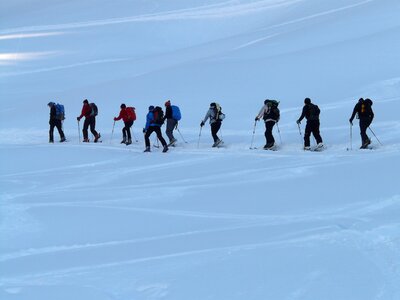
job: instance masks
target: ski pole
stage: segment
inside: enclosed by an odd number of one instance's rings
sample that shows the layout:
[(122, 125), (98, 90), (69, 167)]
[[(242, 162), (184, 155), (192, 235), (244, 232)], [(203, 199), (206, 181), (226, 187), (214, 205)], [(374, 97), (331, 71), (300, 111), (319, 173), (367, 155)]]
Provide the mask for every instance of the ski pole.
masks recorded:
[[(153, 144), (153, 147), (158, 148), (159, 148), (159, 143), (158, 138), (156, 135), (155, 140)], [(156, 144), (157, 142), (157, 146)]]
[(253, 146), (254, 140), (256, 129), (257, 121), (255, 121), (253, 129), (251, 144), (250, 148), (248, 149), (254, 149)]
[(78, 129), (79, 143), (81, 143), (80, 129), (80, 123), (78, 119), (77, 123), (78, 121)]
[(350, 122), (350, 150), (352, 150), (352, 125)]
[(176, 128), (182, 139), (185, 143), (188, 143), (184, 138), (180, 131), (178, 127), (176, 127)]
[(202, 126), (200, 126), (199, 138), (198, 139), (197, 148), (199, 148), (200, 139), (202, 130)]
[(301, 139), (301, 143), (303, 143), (302, 133), (301, 132), (300, 123), (297, 123), (299, 131), (299, 132)]
[(370, 127), (368, 127), (369, 129), (375, 137), (380, 145), (383, 146), (382, 144), (374, 132)]
[(282, 140), (280, 130), (278, 123), (277, 121), (276, 123), (278, 132), (280, 140), (280, 144), (282, 144)]
[(112, 142), (114, 132), (115, 122), (114, 120), (113, 124), (111, 136), (110, 141), (110, 145)]
[(132, 123), (131, 133), (135, 141), (135, 142), (139, 142), (138, 141), (135, 135), (134, 134), (134, 130), (133, 125)]

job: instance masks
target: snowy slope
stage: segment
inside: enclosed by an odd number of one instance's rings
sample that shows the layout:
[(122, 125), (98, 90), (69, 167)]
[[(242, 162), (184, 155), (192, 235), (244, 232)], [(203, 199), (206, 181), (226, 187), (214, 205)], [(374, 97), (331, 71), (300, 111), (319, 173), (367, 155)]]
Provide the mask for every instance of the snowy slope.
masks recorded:
[[(400, 2), (392, 0), (327, 0), (202, 1), (198, 0), (146, 1), (59, 1), (16, 0), (0, 2), (0, 299), (361, 299), (400, 299), (400, 228), (398, 218), (400, 210), (400, 191), (398, 181), (400, 123), (399, 118)], [(151, 104), (163, 105), (167, 98), (180, 106), (184, 115), (179, 128), (187, 143), (176, 133), (180, 143), (166, 155), (153, 147), (153, 153), (143, 154), (142, 128), (147, 107)], [(266, 97), (281, 100), (281, 143), (279, 151), (249, 150), (255, 116)], [(302, 142), (296, 123), (305, 97), (309, 97), (321, 107), (321, 132), (328, 149), (320, 154), (300, 151)], [(371, 135), (375, 150), (359, 150), (358, 125), (353, 128), (352, 151), (346, 151), (350, 147), (348, 119), (359, 96), (373, 98), (376, 117), (372, 126), (383, 146)], [(97, 103), (100, 111), (96, 125), (103, 136), (103, 144), (78, 144), (77, 116), (85, 98)], [(219, 101), (227, 116), (221, 133), (228, 147), (212, 150), (208, 125), (204, 128), (199, 139), (199, 124), (211, 101)], [(138, 119), (134, 126), (134, 133), (139, 142), (128, 147), (119, 145), (121, 123), (117, 124), (111, 141), (112, 118), (117, 115), (122, 102), (137, 107)], [(48, 101), (65, 103), (67, 114), (64, 126), (69, 143), (48, 145)], [(262, 124), (257, 125), (254, 145), (260, 148), (264, 143)], [(275, 128), (275, 139), (280, 142), (279, 134)]]

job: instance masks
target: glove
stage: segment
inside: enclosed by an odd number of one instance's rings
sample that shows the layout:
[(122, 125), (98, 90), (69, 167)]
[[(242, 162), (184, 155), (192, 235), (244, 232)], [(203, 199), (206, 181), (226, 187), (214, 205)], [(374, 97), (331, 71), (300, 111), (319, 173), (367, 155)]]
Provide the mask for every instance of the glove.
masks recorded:
[(117, 121), (117, 119), (118, 118), (114, 117), (114, 121)]
[(144, 127), (143, 129), (143, 133), (146, 133), (146, 129)]
[(200, 123), (201, 128), (202, 127), (206, 124), (202, 121), (201, 123)]
[(297, 124), (301, 124), (301, 121), (299, 120), (296, 121)]
[(352, 120), (350, 118), (349, 121), (352, 126), (353, 126)]
[(79, 117), (77, 117), (77, 121), (79, 122), (81, 118)]
[(260, 120), (259, 119), (257, 116), (255, 119), (256, 122)]

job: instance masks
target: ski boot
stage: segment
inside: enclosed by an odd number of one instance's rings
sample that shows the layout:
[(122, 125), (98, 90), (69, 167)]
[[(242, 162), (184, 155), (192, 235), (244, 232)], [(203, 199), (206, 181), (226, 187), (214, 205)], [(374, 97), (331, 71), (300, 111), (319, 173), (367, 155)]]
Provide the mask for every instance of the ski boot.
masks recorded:
[(66, 141), (66, 139), (67, 138), (63, 137), (60, 139), (60, 143), (62, 143)]
[(101, 136), (100, 133), (98, 133), (95, 138), (94, 141), (94, 143), (97, 143)]
[(176, 142), (177, 142), (177, 139), (173, 138), (168, 145), (169, 146), (167, 147), (172, 146), (174, 147)]
[(218, 145), (220, 145), (222, 141), (219, 139), (217, 141), (216, 140), (212, 146), (213, 147), (218, 147)]
[(130, 139), (128, 139), (125, 144), (128, 146), (128, 145), (132, 144), (132, 140)]
[(361, 149), (366, 149), (369, 147), (367, 146), (371, 144), (371, 141), (368, 137), (363, 143), (360, 148)]
[(269, 150), (273, 148), (274, 147), (274, 143), (268, 143), (262, 148), (265, 150)]
[(151, 152), (150, 147), (146, 147), (144, 151), (142, 152)]
[(119, 143), (124, 144), (126, 143), (126, 138), (123, 138), (121, 142)]
[(84, 143), (89, 143), (91, 141), (87, 138), (86, 138), (84, 139), (83, 140)]
[(303, 150), (306, 151), (310, 151), (311, 149), (311, 147), (309, 146), (304, 146)]
[(166, 144), (163, 148), (162, 152), (165, 153), (169, 150), (167, 145)]
[(49, 138), (49, 143), (54, 143), (54, 140), (50, 139)]

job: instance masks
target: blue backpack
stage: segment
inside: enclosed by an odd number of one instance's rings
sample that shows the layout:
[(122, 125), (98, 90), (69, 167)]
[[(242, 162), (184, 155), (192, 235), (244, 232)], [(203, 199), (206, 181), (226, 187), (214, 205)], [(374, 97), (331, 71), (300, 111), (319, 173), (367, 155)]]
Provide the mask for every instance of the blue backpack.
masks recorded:
[(175, 120), (179, 121), (181, 118), (181, 114), (180, 110), (178, 106), (173, 105), (171, 106), (172, 112), (172, 118)]
[(64, 120), (65, 118), (65, 112), (64, 105), (57, 103), (56, 105), (55, 103), (56, 113), (56, 118), (60, 120)]

